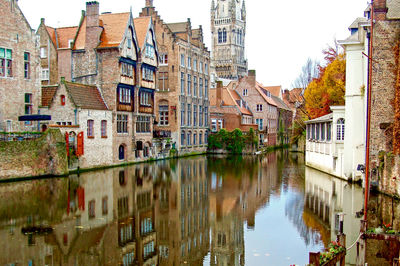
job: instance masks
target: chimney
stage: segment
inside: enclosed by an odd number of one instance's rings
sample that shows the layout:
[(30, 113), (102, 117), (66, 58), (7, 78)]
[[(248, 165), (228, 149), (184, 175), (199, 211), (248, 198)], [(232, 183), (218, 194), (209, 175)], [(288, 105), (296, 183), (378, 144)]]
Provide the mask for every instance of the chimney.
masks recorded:
[(45, 18), (41, 18), (41, 24), (45, 25)]
[(216, 105), (219, 106), (221, 105), (222, 101), (222, 97), (223, 83), (222, 81), (217, 81), (216, 94)]
[(248, 75), (249, 81), (251, 86), (254, 87), (256, 86), (256, 70), (250, 70), (248, 71)]
[(388, 11), (387, 4), (386, 5), (386, 0), (376, 0), (374, 1), (373, 2), (373, 6), (375, 15), (375, 19), (378, 20), (384, 20), (386, 19), (386, 15)]
[(98, 46), (102, 29), (99, 25), (99, 3), (96, 1), (89, 1), (91, 2), (86, 2), (86, 29), (85, 48), (88, 49), (92, 49)]
[(90, 27), (95, 27), (99, 26), (99, 2), (95, 1), (89, 1), (91, 2), (86, 2), (86, 16), (87, 22), (86, 20), (87, 25), (85, 26)]
[(145, 3), (145, 7), (153, 7), (153, 0), (146, 0)]

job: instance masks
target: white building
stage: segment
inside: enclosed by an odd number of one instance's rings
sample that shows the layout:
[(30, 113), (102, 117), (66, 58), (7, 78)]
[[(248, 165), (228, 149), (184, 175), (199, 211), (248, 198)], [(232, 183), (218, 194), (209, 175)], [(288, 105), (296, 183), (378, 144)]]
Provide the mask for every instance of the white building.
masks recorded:
[(339, 106), (331, 107), (332, 113), (322, 117), (307, 122), (306, 164), (317, 169), (346, 180), (359, 180), (362, 176), (362, 172), (357, 170), (358, 165), (365, 164), (365, 140), (366, 118), (366, 99), (365, 95), (368, 77), (368, 56), (368, 41), (366, 31), (369, 24), (366, 18), (357, 18), (349, 28), (351, 32), (351, 36), (345, 40), (338, 42), (344, 47), (346, 55), (346, 81), (345, 106)]
[(62, 79), (61, 84), (54, 86), (44, 86), (42, 89), (42, 102), (41, 113), (51, 115), (51, 121), (47, 124), (42, 124), (42, 130), (48, 127), (55, 128), (59, 128), (63, 134), (68, 133), (68, 140), (70, 156), (76, 154), (78, 147), (77, 140), (79, 133), (83, 133), (83, 154), (79, 159), (79, 166), (82, 168), (88, 168), (109, 165), (113, 162), (113, 155), (112, 144), (113, 140), (112, 127), (112, 113), (106, 105), (98, 88), (94, 86), (68, 82)]

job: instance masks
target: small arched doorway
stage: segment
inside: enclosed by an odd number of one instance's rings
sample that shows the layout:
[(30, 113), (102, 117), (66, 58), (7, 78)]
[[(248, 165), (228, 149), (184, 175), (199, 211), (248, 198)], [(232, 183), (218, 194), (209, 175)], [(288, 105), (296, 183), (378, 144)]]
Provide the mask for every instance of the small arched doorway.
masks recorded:
[(119, 160), (125, 160), (125, 149), (124, 145), (120, 145), (119, 148), (119, 152), (118, 150), (119, 157), (118, 155)]

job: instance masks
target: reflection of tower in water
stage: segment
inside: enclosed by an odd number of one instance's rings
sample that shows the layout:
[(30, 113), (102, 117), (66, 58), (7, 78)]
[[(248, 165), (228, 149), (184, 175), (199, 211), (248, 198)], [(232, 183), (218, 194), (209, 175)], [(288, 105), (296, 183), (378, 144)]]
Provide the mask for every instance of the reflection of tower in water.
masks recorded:
[(156, 215), (157, 219), (156, 226), (159, 249), (159, 265), (180, 265), (184, 263), (190, 265), (202, 265), (204, 257), (208, 254), (209, 246), (209, 213), (208, 184), (206, 174), (206, 159), (203, 157), (192, 159), (180, 159), (178, 162), (173, 160), (168, 162), (164, 169), (169, 169), (168, 171), (164, 171), (158, 175), (156, 190)]

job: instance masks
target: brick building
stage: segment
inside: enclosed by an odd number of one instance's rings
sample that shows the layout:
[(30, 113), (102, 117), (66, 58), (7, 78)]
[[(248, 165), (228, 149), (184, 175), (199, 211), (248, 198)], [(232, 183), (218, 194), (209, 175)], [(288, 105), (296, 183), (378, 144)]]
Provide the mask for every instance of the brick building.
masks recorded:
[(36, 33), (40, 36), (40, 64), (41, 68), (40, 75), (41, 85), (53, 85), (58, 83), (63, 76), (67, 81), (71, 81), (71, 60), (73, 41), (77, 32), (78, 26), (68, 27), (54, 28), (46, 25), (43, 17)]
[(141, 160), (154, 154), (151, 141), (151, 133), (153, 129), (154, 95), (156, 75), (156, 68), (158, 63), (157, 48), (151, 19), (138, 20), (136, 26), (131, 12), (114, 14), (110, 13), (99, 14), (99, 2), (86, 2), (86, 13), (84, 13), (75, 38), (73, 42), (72, 57), (72, 81), (88, 84), (94, 84), (98, 86), (109, 108), (113, 113), (113, 162)]
[(152, 0), (147, 0), (146, 5), (140, 13), (139, 17), (151, 16), (154, 22), (154, 26), (160, 57), (160, 62), (158, 71), (158, 90), (155, 97), (156, 101), (155, 111), (157, 124), (155, 127), (155, 137), (157, 137), (161, 149), (167, 146), (169, 138), (173, 144), (168, 147), (174, 147), (182, 154), (197, 151), (205, 151), (207, 142), (209, 118), (209, 103), (208, 94), (210, 78), (209, 77), (210, 54), (204, 44), (202, 28), (196, 29), (192, 29), (190, 20), (185, 22), (168, 24), (163, 21), (154, 8)]
[(244, 102), (253, 113), (253, 116), (257, 125), (258, 125), (260, 145), (271, 146), (276, 145), (277, 141), (278, 113), (277, 105), (273, 99), (271, 93), (261, 84), (256, 81), (256, 74), (255, 70), (250, 70), (248, 76), (240, 79), (235, 90), (240, 95)]
[(210, 89), (210, 110), (211, 132), (216, 132), (223, 128), (229, 131), (232, 131), (237, 128), (245, 132), (249, 131), (251, 127), (255, 130), (259, 129), (257, 123), (256, 125), (254, 119), (253, 114), (246, 105), (246, 104), (241, 97), (233, 88), (236, 82), (232, 82), (226, 87), (222, 86), (222, 82), (217, 82), (217, 89)]
[[(374, 171), (373, 178), (378, 179), (377, 172), (380, 176), (380, 180), (379, 189), (385, 193), (400, 195), (400, 191), (399, 178), (400, 174), (399, 135), (400, 121), (398, 116), (400, 103), (400, 91), (398, 82), (399, 78), (399, 50), (398, 50), (400, 30), (400, 1), (375, 0), (374, 2), (374, 18), (375, 22), (373, 26), (372, 62), (371, 103), (370, 155), (372, 166), (378, 168), (380, 171)], [(385, 169), (379, 169), (384, 161)], [(378, 156), (381, 154), (385, 154), (385, 156)]]
[(0, 0), (0, 131), (28, 131), (37, 130), (37, 124), (33, 122), (19, 122), (17, 117), (27, 114), (37, 114), (40, 98), (39, 61), (39, 42), (37, 36), (28, 23), (18, 5), (17, 0)]

